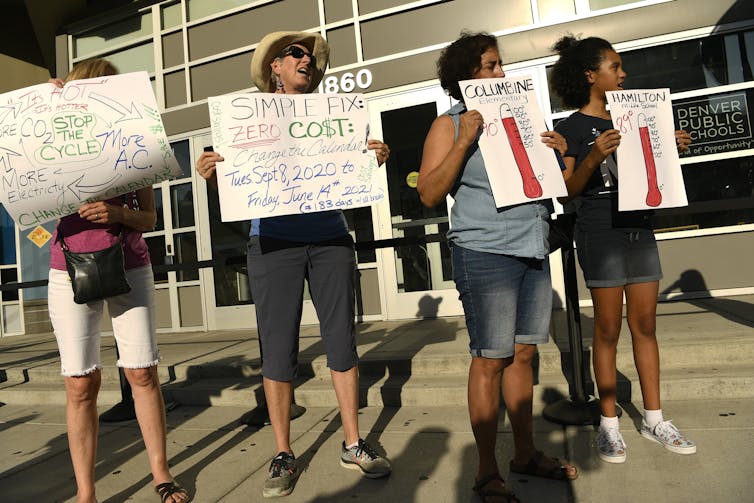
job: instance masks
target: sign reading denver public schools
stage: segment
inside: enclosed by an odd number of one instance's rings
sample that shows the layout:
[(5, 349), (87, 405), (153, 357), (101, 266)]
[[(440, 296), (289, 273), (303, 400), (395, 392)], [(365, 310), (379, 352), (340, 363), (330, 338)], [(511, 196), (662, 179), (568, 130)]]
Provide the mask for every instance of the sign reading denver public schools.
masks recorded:
[(692, 138), (692, 144), (689, 151), (680, 157), (687, 157), (737, 151), (754, 148), (754, 139), (752, 133), (751, 118), (749, 112), (749, 104), (752, 98), (753, 90), (724, 93), (678, 100), (672, 105), (677, 128), (687, 130)]

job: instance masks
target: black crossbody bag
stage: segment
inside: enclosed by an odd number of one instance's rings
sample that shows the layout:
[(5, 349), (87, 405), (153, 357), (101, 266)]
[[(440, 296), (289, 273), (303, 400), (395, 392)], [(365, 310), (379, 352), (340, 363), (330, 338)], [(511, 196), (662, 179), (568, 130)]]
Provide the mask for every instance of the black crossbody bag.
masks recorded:
[(74, 303), (83, 304), (131, 292), (131, 287), (126, 278), (123, 247), (123, 227), (120, 232), (118, 242), (103, 250), (88, 252), (72, 252), (68, 248), (58, 225), (58, 233), (66, 264), (66, 268), (71, 280), (74, 296)]
[[(59, 223), (57, 233), (65, 259), (67, 271), (71, 280), (74, 296), (74, 303), (83, 304), (131, 292), (131, 287), (126, 278), (123, 245), (125, 226), (121, 225), (118, 242), (105, 249), (91, 252), (73, 252), (69, 250), (64, 240)], [(137, 208), (138, 202), (134, 193), (133, 198), (133, 205)], [(128, 206), (124, 195), (124, 205)]]

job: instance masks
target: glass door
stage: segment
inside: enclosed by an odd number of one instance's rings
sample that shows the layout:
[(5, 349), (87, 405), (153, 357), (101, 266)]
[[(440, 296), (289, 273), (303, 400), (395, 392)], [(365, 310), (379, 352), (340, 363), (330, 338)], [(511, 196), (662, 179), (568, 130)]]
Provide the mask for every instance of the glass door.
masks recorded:
[(424, 140), (434, 119), (451, 106), (451, 100), (438, 86), (369, 99), (370, 121), (375, 138), (381, 138), (390, 146), (391, 154), (386, 167), (389, 196), (387, 202), (377, 207), (379, 239), (404, 238), (396, 246), (377, 250), (383, 278), (387, 319), (397, 319), (458, 315), (463, 313), (451, 275), (450, 251), (444, 239), (448, 226), (448, 212), (445, 203), (433, 208), (425, 208), (420, 201), (416, 189), (416, 181), (421, 163)]
[(204, 292), (200, 279), (200, 273), (198, 269), (174, 270), (160, 269), (161, 265), (197, 263), (200, 242), (197, 232), (197, 208), (194, 203), (193, 166), (189, 139), (170, 142), (183, 174), (175, 179), (155, 185), (155, 202), (157, 213), (157, 221), (154, 232), (144, 233), (155, 272), (155, 283), (156, 325), (158, 330), (167, 331), (206, 329)]
[[(13, 221), (1, 204), (0, 207), (0, 284), (19, 282), (19, 270), (17, 258), (19, 254), (16, 228)], [(12, 290), (0, 291), (0, 337), (8, 335), (20, 335), (25, 333), (23, 290)]]

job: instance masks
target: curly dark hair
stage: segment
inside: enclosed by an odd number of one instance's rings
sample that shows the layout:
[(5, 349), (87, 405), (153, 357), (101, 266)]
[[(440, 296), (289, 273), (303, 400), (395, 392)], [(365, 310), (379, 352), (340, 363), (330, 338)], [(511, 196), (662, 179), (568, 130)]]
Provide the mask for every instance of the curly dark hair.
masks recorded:
[(443, 50), (436, 64), (441, 87), (451, 96), (457, 100), (462, 101), (462, 97), (458, 81), (467, 80), (481, 67), (481, 55), (491, 48), (498, 49), (497, 38), (485, 32), (474, 33), (463, 31), (460, 37)]
[(552, 46), (552, 50), (560, 55), (552, 70), (550, 81), (551, 88), (562, 100), (567, 107), (580, 108), (589, 103), (590, 95), (590, 85), (585, 74), (586, 70), (596, 71), (604, 57), (603, 51), (614, 50), (610, 43), (602, 38), (594, 37), (580, 39), (569, 34), (561, 38)]

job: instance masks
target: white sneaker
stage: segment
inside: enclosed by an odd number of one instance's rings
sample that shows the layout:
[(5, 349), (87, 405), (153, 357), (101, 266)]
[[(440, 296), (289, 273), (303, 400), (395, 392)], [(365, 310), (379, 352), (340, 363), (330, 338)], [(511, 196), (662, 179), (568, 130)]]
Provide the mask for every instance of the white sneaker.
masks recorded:
[(600, 427), (597, 439), (599, 457), (604, 461), (610, 463), (624, 463), (626, 460), (626, 445), (618, 428), (604, 428)]
[(686, 437), (674, 426), (670, 420), (659, 422), (654, 428), (650, 428), (643, 420), (641, 428), (641, 435), (646, 438), (662, 445), (667, 449), (678, 454), (694, 454), (696, 451), (696, 446), (694, 442)]

